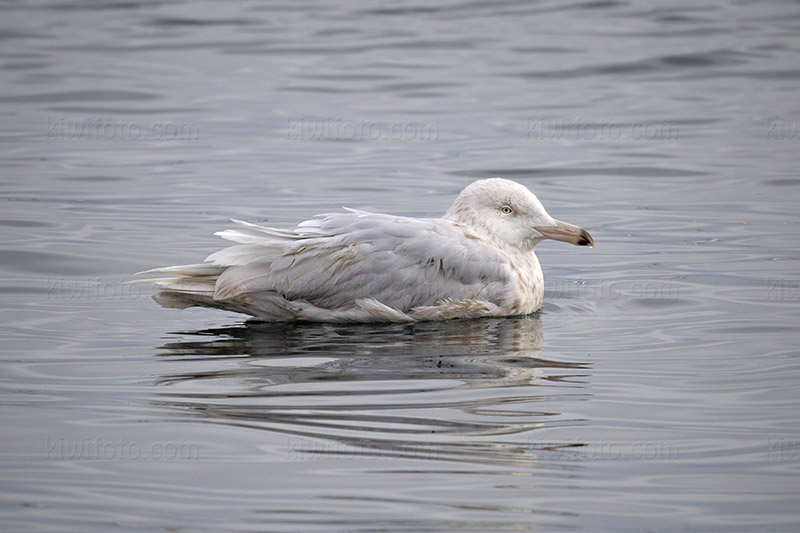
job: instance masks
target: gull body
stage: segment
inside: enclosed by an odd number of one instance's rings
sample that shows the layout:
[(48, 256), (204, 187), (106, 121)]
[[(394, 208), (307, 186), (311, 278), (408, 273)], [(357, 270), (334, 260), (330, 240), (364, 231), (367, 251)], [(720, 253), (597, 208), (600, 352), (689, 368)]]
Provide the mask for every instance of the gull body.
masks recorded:
[(407, 322), (490, 316), (510, 316), (534, 313), (542, 304), (544, 287), (542, 270), (533, 248), (545, 238), (593, 247), (593, 239), (585, 229), (553, 219), (533, 193), (519, 183), (497, 177), (473, 182), (460, 193), (442, 218), (421, 219), (347, 209), (343, 212), (323, 214), (303, 222), (291, 230), (276, 229), (234, 220), (240, 227), (216, 233), (238, 244), (211, 254), (204, 263), (155, 269), (146, 272), (170, 275), (153, 281), (161, 288), (156, 301), (167, 307), (212, 307), (243, 313), (268, 321), (361, 322)]

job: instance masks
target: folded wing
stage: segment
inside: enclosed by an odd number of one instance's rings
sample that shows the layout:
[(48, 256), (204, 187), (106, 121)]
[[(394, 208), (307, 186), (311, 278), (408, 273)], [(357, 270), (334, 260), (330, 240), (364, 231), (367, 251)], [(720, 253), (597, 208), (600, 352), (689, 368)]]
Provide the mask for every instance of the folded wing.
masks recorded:
[(302, 223), (294, 230), (280, 230), (238, 221), (239, 227), (219, 232), (221, 237), (240, 243), (209, 256), (204, 264), (153, 270), (178, 276), (161, 281), (165, 290), (179, 291), (183, 289), (203, 291), (222, 307), (234, 308), (224, 302), (253, 301), (259, 294), (284, 300), (307, 302), (320, 309), (346, 309), (367, 298), (402, 312), (416, 307), (434, 305), (446, 299), (474, 299), (500, 304), (507, 293), (510, 276), (508, 256), (463, 226), (443, 219), (417, 219), (350, 210), (344, 213), (324, 214)]

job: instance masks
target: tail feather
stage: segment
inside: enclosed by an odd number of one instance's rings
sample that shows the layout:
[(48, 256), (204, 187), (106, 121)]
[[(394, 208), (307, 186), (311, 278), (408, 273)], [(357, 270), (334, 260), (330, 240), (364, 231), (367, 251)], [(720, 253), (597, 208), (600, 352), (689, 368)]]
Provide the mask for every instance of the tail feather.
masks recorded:
[(166, 308), (170, 308), (183, 309), (191, 307), (200, 307), (213, 308), (247, 314), (252, 314), (246, 307), (235, 302), (214, 300), (213, 294), (176, 291), (168, 289), (164, 289), (152, 297), (158, 304)]
[(205, 294), (213, 297), (217, 278), (216, 276), (205, 276), (203, 277), (180, 277), (153, 279), (149, 280), (157, 285), (161, 289), (166, 291), (185, 292), (190, 293)]
[(258, 244), (267, 245), (305, 239), (310, 237), (294, 230), (287, 230), (267, 227), (258, 225), (235, 219), (230, 219), (235, 223), (239, 224), (242, 228), (224, 230), (214, 233), (218, 236), (241, 244)]
[(137, 275), (144, 274), (169, 274), (188, 277), (219, 276), (227, 267), (205, 263), (200, 264), (181, 265), (166, 267), (162, 267), (148, 270), (136, 273)]
[[(200, 306), (228, 310), (276, 320), (308, 320), (337, 319), (337, 311), (319, 308), (304, 300), (287, 300), (270, 277), (273, 271), (282, 271), (284, 285), (301, 283), (305, 279), (312, 279), (316, 275), (329, 275), (325, 269), (334, 270), (341, 262), (351, 260), (353, 253), (351, 249), (338, 241), (332, 243), (327, 253), (318, 241), (334, 235), (324, 227), (334, 215), (329, 213), (299, 224), (295, 230), (276, 229), (233, 219), (238, 226), (215, 234), (238, 243), (208, 255), (204, 263), (155, 268), (138, 274), (160, 274), (164, 276), (145, 281), (154, 282), (160, 290), (153, 298), (164, 307), (183, 308)], [(335, 260), (332, 264), (318, 258), (329, 252)], [(357, 312), (367, 315), (367, 306)], [(353, 210), (353, 214), (359, 215), (364, 212)], [(284, 273), (291, 269), (292, 275)]]
[(212, 303), (217, 279), (225, 271), (226, 267), (207, 264), (180, 265), (153, 269), (142, 272), (139, 274), (167, 274), (171, 276), (146, 280), (155, 284), (160, 289), (160, 293), (153, 297), (157, 302), (166, 307), (174, 307), (183, 308), (198, 305), (213, 307)]

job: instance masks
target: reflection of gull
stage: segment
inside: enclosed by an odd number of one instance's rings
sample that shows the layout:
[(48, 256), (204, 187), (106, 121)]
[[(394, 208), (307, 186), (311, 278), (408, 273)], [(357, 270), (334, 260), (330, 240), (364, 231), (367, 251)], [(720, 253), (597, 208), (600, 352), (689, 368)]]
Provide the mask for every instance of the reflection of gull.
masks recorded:
[(222, 237), (240, 243), (210, 255), (206, 263), (149, 270), (174, 276), (154, 281), (163, 289), (158, 299), (163, 305), (173, 307), (205, 306), (237, 311), (273, 321), (294, 320), (329, 322), (405, 322), (465, 317), (522, 315), (534, 312), (541, 306), (543, 294), (542, 270), (532, 248), (542, 240), (549, 238), (592, 247), (592, 238), (584, 229), (553, 219), (527, 187), (511, 181), (495, 178), (474, 182), (460, 194), (442, 219), (418, 219), (350, 210), (345, 213), (325, 214), (302, 223), (294, 230), (280, 230), (237, 221), (243, 227), (218, 233)]
[(505, 464), (532, 464), (542, 449), (571, 449), (575, 442), (531, 441), (539, 430), (586, 423), (575, 415), (575, 403), (589, 399), (590, 363), (550, 360), (541, 357), (542, 325), (538, 315), (507, 319), (496, 318), (401, 325), (250, 324), (229, 328), (181, 333), (183, 340), (162, 345), (162, 356), (170, 361), (158, 383), (156, 402), (183, 416), (201, 417), (206, 421), (281, 434), (289, 438), (290, 453), (336, 453)]
[[(468, 381), (467, 388), (504, 387), (529, 383), (547, 367), (563, 367), (567, 364), (539, 359), (542, 340), (541, 319), (536, 315), (508, 319), (490, 318), (463, 321), (429, 322), (410, 325), (378, 325), (266, 324), (253, 321), (241, 326), (180, 333), (201, 337), (197, 340), (166, 343), (163, 347), (164, 355), (201, 361), (219, 357), (259, 359), (257, 364), (247, 364), (219, 371), (213, 378), (238, 379), (255, 382), (258, 390), (274, 385), (312, 383), (335, 376), (338, 382), (431, 380)], [(193, 380), (200, 377), (190, 373), (165, 377), (164, 382), (174, 383)], [(279, 358), (286, 364), (274, 365), (275, 358)]]

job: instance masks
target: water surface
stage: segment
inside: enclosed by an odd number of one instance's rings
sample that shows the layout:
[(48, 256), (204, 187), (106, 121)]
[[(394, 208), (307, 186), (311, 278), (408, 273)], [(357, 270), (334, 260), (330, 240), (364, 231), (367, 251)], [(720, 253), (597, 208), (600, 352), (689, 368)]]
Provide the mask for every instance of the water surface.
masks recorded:
[[(800, 526), (800, 443), (797, 330), (800, 307), (798, 232), (800, 112), (797, 96), (800, 11), (794, 3), (696, 2), (667, 6), (622, 2), (451, 2), (444, 4), (121, 2), (55, 2), (4, 6), (0, 32), (0, 313), (2, 317), (0, 514), (5, 530), (44, 530), (496, 531), (796, 531)], [(262, 325), (225, 311), (161, 309), (148, 286), (122, 284), (144, 268), (198, 261), (224, 244), (212, 235), (234, 217), (282, 227), (342, 206), (416, 216), (439, 216), (465, 184), (488, 175), (515, 179), (535, 191), (553, 216), (587, 227), (597, 242), (594, 251), (546, 242), (536, 249), (546, 273), (546, 304), (537, 316), (396, 326)]]

